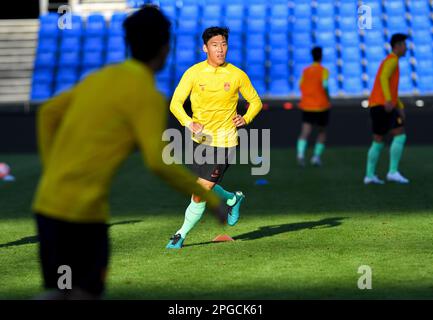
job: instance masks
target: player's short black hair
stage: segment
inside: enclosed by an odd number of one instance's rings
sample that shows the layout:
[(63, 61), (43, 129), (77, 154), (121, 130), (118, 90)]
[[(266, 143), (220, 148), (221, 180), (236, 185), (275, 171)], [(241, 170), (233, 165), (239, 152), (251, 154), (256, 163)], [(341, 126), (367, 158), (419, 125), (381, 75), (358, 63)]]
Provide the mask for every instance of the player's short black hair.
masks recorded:
[(229, 29), (226, 27), (210, 27), (206, 29), (205, 29), (202, 35), (203, 42), (206, 46), (207, 43), (212, 37), (220, 35), (224, 37), (227, 42), (228, 42)]
[(408, 35), (400, 33), (395, 33), (397, 34), (393, 34), (390, 41), (391, 48), (394, 48), (395, 45), (400, 42), (404, 42), (408, 37)]
[(318, 62), (322, 60), (322, 48), (318, 46), (315, 46), (311, 51), (311, 52), (313, 59), (314, 62)]
[(147, 62), (156, 57), (161, 48), (169, 42), (170, 36), (170, 22), (162, 13), (159, 8), (153, 5), (144, 5), (138, 10), (126, 18), (123, 24), (127, 46), (129, 47), (132, 57), (143, 62)]

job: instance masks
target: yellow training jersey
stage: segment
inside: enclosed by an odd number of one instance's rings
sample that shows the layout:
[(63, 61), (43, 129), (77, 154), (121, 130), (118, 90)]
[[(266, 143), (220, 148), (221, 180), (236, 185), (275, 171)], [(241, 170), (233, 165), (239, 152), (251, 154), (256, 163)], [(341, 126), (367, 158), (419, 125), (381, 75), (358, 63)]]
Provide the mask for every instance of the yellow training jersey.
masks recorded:
[[(240, 69), (229, 63), (223, 65), (215, 68), (209, 65), (206, 60), (189, 68), (185, 73), (179, 83), (174, 93), (170, 106), (171, 111), (183, 126), (188, 126), (191, 121), (201, 123), (204, 127), (203, 132), (199, 135), (193, 135), (193, 140), (200, 143), (218, 147), (232, 147), (238, 145), (238, 140), (237, 129), (232, 120), (237, 115), (237, 105), (239, 97), (239, 91), (249, 104), (249, 108), (243, 117), (248, 125), (260, 111), (262, 107), (262, 103), (256, 91), (252, 85), (247, 75)], [(192, 118), (188, 116), (183, 107), (184, 101), (190, 96), (192, 112)]]
[(95, 222), (105, 222), (108, 217), (108, 198), (111, 181), (119, 166), (133, 150), (136, 143), (140, 148), (148, 167), (172, 186), (186, 194), (196, 194), (204, 198), (213, 207), (219, 204), (219, 200), (213, 192), (207, 192), (196, 183), (196, 177), (183, 167), (178, 165), (165, 165), (162, 160), (162, 134), (166, 127), (168, 108), (161, 94), (156, 91), (152, 72), (147, 66), (135, 60), (128, 60), (123, 63), (107, 67), (91, 75), (70, 90), (52, 99), (43, 105), (37, 113), (38, 144), (43, 167), (42, 176), (37, 189), (33, 204), (34, 211), (47, 216), (66, 221), (86, 223)]

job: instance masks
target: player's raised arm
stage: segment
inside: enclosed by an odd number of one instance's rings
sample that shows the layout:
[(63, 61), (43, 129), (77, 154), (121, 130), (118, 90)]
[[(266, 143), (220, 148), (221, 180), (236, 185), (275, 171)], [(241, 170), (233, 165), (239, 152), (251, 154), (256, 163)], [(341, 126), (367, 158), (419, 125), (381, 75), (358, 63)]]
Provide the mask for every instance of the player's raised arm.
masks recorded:
[(182, 126), (189, 126), (192, 120), (185, 111), (183, 106), (185, 101), (190, 94), (193, 85), (192, 70), (190, 69), (185, 72), (180, 81), (173, 95), (170, 105), (170, 110), (173, 114), (178, 120)]
[(56, 134), (64, 115), (68, 109), (73, 95), (73, 88), (51, 99), (41, 106), (37, 112), (37, 142), (43, 168), (47, 166), (48, 159)]
[(247, 125), (252, 122), (252, 121), (262, 109), (262, 103), (260, 98), (257, 92), (254, 87), (253, 87), (249, 78), (243, 71), (242, 73), (240, 87), (240, 91), (242, 95), (249, 104), (249, 107), (246, 113), (243, 117)]
[(163, 162), (162, 153), (165, 144), (162, 140), (162, 134), (166, 128), (167, 118), (167, 108), (163, 98), (159, 95), (146, 94), (141, 96), (133, 112), (130, 113), (129, 117), (133, 124), (133, 128), (145, 160), (150, 170), (160, 177), (171, 186), (180, 192), (186, 195), (197, 194), (209, 203), (210, 207), (215, 208), (219, 206), (220, 200), (213, 191), (208, 191), (201, 187), (197, 182), (197, 177), (192, 174), (183, 166), (174, 164), (168, 166)]

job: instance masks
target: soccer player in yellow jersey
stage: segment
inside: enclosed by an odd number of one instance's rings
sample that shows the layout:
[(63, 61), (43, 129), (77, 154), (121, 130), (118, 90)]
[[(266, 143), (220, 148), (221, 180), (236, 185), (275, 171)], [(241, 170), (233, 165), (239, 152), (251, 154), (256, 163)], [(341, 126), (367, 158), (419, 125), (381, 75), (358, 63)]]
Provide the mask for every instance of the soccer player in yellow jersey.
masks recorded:
[(382, 150), (384, 146), (384, 138), (390, 131), (393, 136), (393, 140), (390, 149), (390, 157), (389, 170), (386, 177), (388, 181), (405, 184), (410, 181), (400, 174), (398, 170), (399, 163), (402, 155), (406, 138), (404, 127), (405, 118), (404, 105), (398, 97), (399, 69), (399, 58), (405, 55), (407, 48), (406, 43), (407, 35), (403, 34), (394, 34), (391, 38), (390, 43), (393, 50), (382, 62), (377, 73), (372, 91), (369, 100), (369, 109), (372, 122), (373, 136), (373, 142), (368, 152), (366, 174), (364, 181), (365, 184), (382, 184), (385, 182), (376, 176), (376, 166)]
[[(238, 143), (237, 128), (248, 125), (260, 111), (262, 107), (261, 100), (246, 74), (242, 70), (225, 61), (228, 47), (228, 28), (212, 27), (205, 30), (202, 35), (203, 43), (203, 49), (207, 54), (207, 60), (190, 67), (183, 76), (174, 93), (170, 106), (171, 111), (183, 126), (189, 128), (192, 132), (194, 155), (193, 171), (199, 176), (198, 183), (208, 190), (212, 189), (226, 201), (229, 213), (227, 219), (228, 224), (232, 226), (236, 224), (239, 218), (239, 209), (244, 197), (242, 191), (230, 192), (223, 189), (220, 184), (224, 173), (228, 168), (233, 149)], [(191, 201), (186, 211), (183, 225), (170, 239), (167, 248), (181, 248), (187, 234), (201, 218), (205, 210), (206, 200), (199, 195), (193, 193)], [(237, 114), (237, 107), (239, 92), (249, 103), (248, 111), (243, 115)], [(190, 96), (192, 111), (192, 118), (185, 112), (183, 105), (188, 96)], [(196, 157), (199, 153), (205, 158), (210, 155), (213, 159), (212, 163), (202, 161), (201, 157)]]
[[(104, 290), (105, 276), (109, 258), (109, 249), (107, 225), (109, 188), (114, 175), (121, 164), (138, 144), (148, 168), (179, 191), (189, 195), (193, 193), (207, 201), (212, 208), (217, 208), (221, 202), (218, 196), (197, 184), (197, 178), (181, 165), (166, 166), (162, 161), (162, 134), (166, 127), (168, 108), (161, 94), (156, 90), (153, 73), (163, 67), (169, 49), (170, 23), (156, 7), (146, 6), (128, 17), (124, 24), (126, 40), (133, 58), (123, 63), (107, 67), (89, 76), (70, 90), (50, 100), (41, 107), (37, 116), (38, 143), (43, 169), (32, 207), (36, 216), (40, 244), (39, 251), (45, 288), (52, 290), (41, 298), (62, 299), (89, 299), (101, 297)], [(72, 273), (72, 290), (58, 291), (58, 268), (63, 265), (69, 266)], [(222, 220), (226, 219), (226, 207), (220, 211)]]

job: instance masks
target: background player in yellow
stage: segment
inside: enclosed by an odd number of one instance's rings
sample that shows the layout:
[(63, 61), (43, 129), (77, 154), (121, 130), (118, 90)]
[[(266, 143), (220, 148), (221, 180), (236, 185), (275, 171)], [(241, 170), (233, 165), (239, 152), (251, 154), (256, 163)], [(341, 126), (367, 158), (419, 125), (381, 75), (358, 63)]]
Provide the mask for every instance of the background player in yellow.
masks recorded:
[(300, 135), (297, 142), (297, 161), (300, 166), (305, 166), (305, 152), (307, 148), (308, 139), (313, 129), (313, 126), (317, 126), (319, 131), (317, 138), (311, 163), (317, 166), (321, 166), (321, 156), (325, 150), (326, 130), (329, 120), (329, 110), (330, 106), (328, 86), (329, 72), (326, 68), (321, 65), (322, 57), (322, 47), (314, 47), (311, 52), (313, 59), (313, 64), (304, 69), (302, 77), (300, 81), (301, 99), (299, 105), (302, 111), (302, 127)]
[(398, 170), (399, 163), (402, 155), (406, 138), (404, 127), (405, 120), (404, 105), (398, 97), (399, 71), (399, 58), (405, 55), (407, 50), (406, 41), (408, 35), (402, 34), (394, 34), (390, 41), (392, 52), (384, 59), (379, 67), (369, 101), (370, 116), (372, 121), (373, 137), (373, 142), (368, 152), (366, 174), (364, 181), (365, 184), (382, 184), (385, 182), (377, 177), (376, 172), (376, 167), (382, 150), (384, 146), (384, 138), (390, 131), (393, 136), (393, 140), (390, 149), (390, 158), (389, 169), (386, 177), (388, 181), (405, 184), (410, 181), (400, 174)]
[[(138, 144), (147, 165), (151, 170), (176, 189), (187, 194), (194, 193), (207, 201), (212, 208), (218, 208), (220, 201), (217, 195), (206, 190), (196, 183), (197, 177), (181, 166), (167, 166), (162, 161), (162, 134), (166, 127), (168, 108), (162, 96), (155, 88), (153, 73), (162, 68), (169, 50), (170, 24), (156, 7), (144, 7), (127, 18), (124, 24), (127, 43), (133, 57), (123, 63), (107, 67), (91, 75), (70, 90), (52, 99), (42, 106), (37, 117), (39, 151), (42, 160), (43, 170), (33, 203), (40, 243), (40, 255), (45, 287), (52, 290), (43, 298), (99, 298), (104, 290), (105, 276), (109, 258), (109, 249), (107, 225), (109, 188), (113, 177), (120, 165)], [(58, 269), (61, 265), (70, 266), (72, 273), (72, 290), (57, 291)]]
[[(171, 111), (183, 126), (189, 128), (192, 132), (194, 155), (193, 171), (199, 176), (198, 182), (207, 189), (212, 189), (224, 199), (228, 206), (228, 225), (235, 225), (239, 218), (239, 209), (244, 197), (243, 192), (229, 192), (223, 189), (219, 183), (228, 167), (231, 151), (238, 143), (237, 129), (250, 123), (262, 108), (261, 100), (246, 74), (241, 70), (226, 61), (228, 45), (228, 28), (212, 27), (205, 30), (202, 35), (203, 43), (203, 49), (207, 54), (207, 60), (190, 67), (183, 76), (174, 93), (170, 106)], [(170, 239), (167, 248), (181, 248), (185, 238), (188, 233), (200, 219), (205, 211), (206, 200), (193, 193), (191, 202), (186, 210), (183, 226)], [(247, 113), (243, 115), (237, 114), (237, 107), (239, 92), (250, 104)], [(198, 159), (196, 150), (204, 150), (200, 153), (205, 159), (207, 155), (212, 154), (213, 163), (203, 163)], [(188, 96), (190, 96), (192, 111), (192, 118), (185, 112), (183, 105)], [(215, 156), (218, 154), (224, 157)]]

